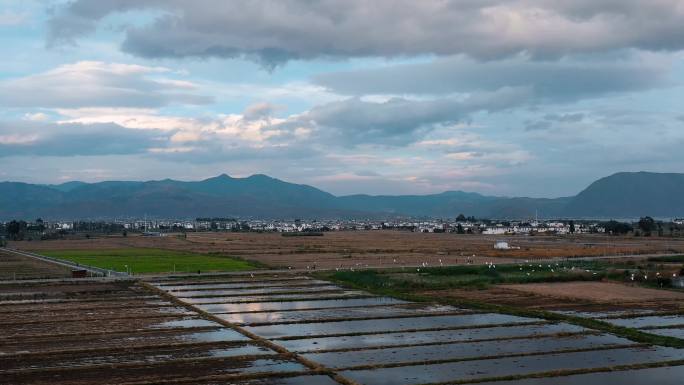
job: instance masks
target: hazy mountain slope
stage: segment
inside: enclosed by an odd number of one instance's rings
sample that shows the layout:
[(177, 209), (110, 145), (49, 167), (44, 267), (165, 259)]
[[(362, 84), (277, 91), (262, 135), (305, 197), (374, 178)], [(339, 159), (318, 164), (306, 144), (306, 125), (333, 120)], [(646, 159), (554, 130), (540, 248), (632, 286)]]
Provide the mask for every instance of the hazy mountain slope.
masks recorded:
[(457, 191), (451, 191), (439, 194), (425, 195), (385, 196), (354, 195), (339, 197), (337, 202), (342, 208), (373, 212), (381, 212), (420, 216), (456, 216), (461, 213), (469, 215), (482, 215), (486, 210), (486, 204), (501, 198), (488, 197), (475, 193), (469, 193)]
[(663, 217), (684, 216), (684, 174), (636, 172), (638, 173), (619, 173), (600, 179), (593, 183), (569, 202), (564, 211), (566, 215), (586, 217), (604, 217), (625, 218), (638, 217), (647, 215)]
[(45, 186), (14, 182), (0, 182), (0, 218), (30, 218), (35, 219), (36, 213), (42, 212), (50, 209), (61, 202), (64, 194), (60, 191)]
[(338, 197), (310, 186), (289, 183), (263, 175), (255, 175), (245, 178), (233, 178), (227, 175), (191, 182), (169, 180), (140, 182), (114, 181), (88, 184), (77, 182), (54, 186), (7, 182), (0, 183), (0, 219), (24, 218), (101, 219), (145, 216), (163, 218), (228, 217), (277, 218), (345, 218), (401, 216), (454, 217), (461, 214), (486, 218), (530, 218), (537, 214), (541, 217), (629, 218), (647, 215), (663, 217), (684, 216), (684, 174), (620, 173), (596, 181), (575, 197), (550, 199), (494, 197), (457, 191), (428, 195), (381, 196), (355, 195)]

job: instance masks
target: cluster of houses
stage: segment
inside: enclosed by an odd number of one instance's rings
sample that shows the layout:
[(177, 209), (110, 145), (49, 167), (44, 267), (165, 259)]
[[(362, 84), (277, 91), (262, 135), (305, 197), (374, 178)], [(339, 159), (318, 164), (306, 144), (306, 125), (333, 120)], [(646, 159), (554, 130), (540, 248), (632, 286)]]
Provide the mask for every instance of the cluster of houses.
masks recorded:
[[(127, 231), (153, 234), (169, 232), (198, 231), (246, 231), (279, 232), (386, 230), (401, 230), (428, 233), (452, 233), (498, 235), (534, 234), (602, 233), (606, 231), (599, 222), (547, 221), (534, 220), (528, 221), (478, 220), (474, 218), (447, 220), (443, 219), (421, 220), (404, 219), (390, 220), (264, 220), (241, 220), (230, 218), (197, 218), (193, 220), (153, 219), (136, 219), (101, 222), (40, 221), (41, 227), (47, 231), (78, 231), (106, 232)], [(29, 222), (29, 227), (35, 223)]]

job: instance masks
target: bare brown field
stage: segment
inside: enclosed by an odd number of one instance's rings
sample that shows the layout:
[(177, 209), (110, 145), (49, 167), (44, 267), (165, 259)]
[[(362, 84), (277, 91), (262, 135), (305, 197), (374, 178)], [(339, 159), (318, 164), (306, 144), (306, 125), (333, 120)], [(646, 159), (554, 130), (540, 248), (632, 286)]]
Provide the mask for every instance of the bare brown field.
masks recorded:
[[(351, 231), (347, 232), (330, 232), (321, 237), (284, 237), (277, 233), (188, 233), (187, 238), (171, 235), (164, 237), (119, 236), (87, 239), (15, 242), (11, 246), (21, 249), (39, 252), (43, 250), (77, 250), (143, 247), (229, 255), (259, 262), (275, 268), (335, 268), (409, 266), (449, 264), (482, 263), (493, 260), (499, 263), (552, 258), (594, 257), (608, 255), (624, 255), (684, 252), (684, 239), (656, 238), (613, 237), (597, 235), (565, 236), (495, 236), (417, 233), (393, 231)], [(508, 250), (493, 250), (494, 241), (504, 239), (520, 249)]]
[(646, 288), (617, 283), (603, 282), (569, 282), (510, 285), (500, 285), (481, 290), (461, 289), (436, 290), (426, 291), (421, 294), (429, 297), (471, 301), (520, 308), (555, 311), (588, 312), (630, 311), (680, 312), (684, 310), (684, 293), (671, 291)]
[(0, 280), (27, 279), (65, 278), (71, 277), (71, 270), (69, 268), (27, 257), (20, 256), (12, 253), (7, 253), (0, 250)]
[(648, 302), (671, 301), (680, 301), (684, 304), (684, 292), (679, 292), (655, 289), (610, 282), (558, 282), (552, 283), (504, 285), (500, 286), (502, 288), (561, 299), (578, 300), (586, 300), (594, 302), (606, 303), (625, 302)]
[[(54, 385), (99, 384), (126, 384), (195, 383), (216, 381), (220, 383), (259, 384), (313, 384), (329, 385), (335, 383), (328, 376), (316, 375), (290, 355), (270, 349), (267, 345), (227, 325), (208, 319), (201, 314), (167, 299), (136, 282), (103, 280), (95, 281), (69, 280), (58, 282), (4, 283), (0, 287), (0, 384), (50, 384)], [(50, 293), (50, 299), (31, 297), (40, 292)], [(18, 296), (24, 299), (2, 299), (11, 296)]]

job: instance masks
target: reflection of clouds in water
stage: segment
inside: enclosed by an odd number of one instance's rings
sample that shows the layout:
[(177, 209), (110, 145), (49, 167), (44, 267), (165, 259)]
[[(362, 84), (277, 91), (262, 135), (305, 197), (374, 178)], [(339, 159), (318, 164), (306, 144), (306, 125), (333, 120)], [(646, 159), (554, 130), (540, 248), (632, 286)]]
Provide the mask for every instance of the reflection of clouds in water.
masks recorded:
[(275, 325), (247, 327), (253, 333), (269, 338), (300, 336), (311, 336), (335, 334), (367, 332), (371, 333), (387, 331), (395, 331), (419, 329), (446, 328), (469, 326), (533, 322), (539, 319), (521, 317), (492, 313), (487, 314), (452, 315), (442, 316), (420, 317), (362, 320), (297, 324), (293, 324), (286, 327)]
[(225, 328), (217, 330), (206, 331), (193, 333), (185, 335), (178, 335), (177, 337), (182, 340), (189, 342), (214, 342), (237, 341), (247, 341), (251, 340), (247, 337), (234, 330)]
[(288, 350), (301, 352), (328, 349), (338, 349), (415, 344), (454, 341), (452, 342), (494, 338), (506, 338), (526, 336), (534, 336), (546, 334), (569, 333), (578, 333), (586, 330), (578, 326), (567, 324), (549, 324), (547, 325), (534, 325), (499, 327), (493, 327), (478, 329), (451, 330), (418, 332), (402, 332), (382, 334), (376, 334), (357, 336), (333, 337), (323, 337), (307, 339), (284, 341), (280, 341)]
[(191, 298), (182, 298), (183, 301), (195, 304), (229, 303), (240, 303), (263, 302), (273, 302), (286, 299), (314, 299), (323, 297), (330, 298), (340, 298), (356, 296), (368, 296), (367, 293), (356, 291), (343, 291), (338, 293), (327, 293), (283, 294), (262, 295), (250, 297), (223, 297)]
[(228, 314), (221, 315), (221, 318), (229, 322), (246, 323), (287, 322), (295, 322), (307, 320), (316, 320), (320, 321), (338, 319), (352, 319), (356, 318), (414, 316), (429, 313), (436, 313), (457, 312), (459, 309), (449, 306), (425, 306), (405, 305), (402, 304), (398, 305), (374, 306), (368, 306), (348, 308), (336, 308), (309, 310), (288, 311), (275, 313), (271, 312)]
[(324, 281), (307, 279), (287, 279), (285, 280), (272, 282), (256, 281), (253, 283), (246, 283), (242, 282), (238, 283), (222, 283), (200, 284), (167, 285), (155, 285), (160, 289), (168, 291), (183, 291), (197, 289), (247, 289), (264, 287), (303, 287), (321, 285), (329, 285), (329, 283)]
[(356, 306), (377, 305), (399, 304), (407, 302), (387, 297), (372, 297), (368, 298), (363, 298), (332, 300), (291, 301), (287, 302), (273, 302), (218, 304), (210, 304), (198, 305), (198, 308), (216, 314), (234, 312), (261, 311), (298, 310), (312, 309), (317, 308), (331, 308)]
[(224, 290), (205, 290), (185, 291), (174, 293), (173, 294), (179, 298), (183, 298), (212, 295), (219, 296), (235, 296), (261, 294), (267, 295), (272, 293), (293, 292), (299, 292), (308, 294), (312, 292), (341, 290), (338, 286), (330, 285), (325, 286), (307, 287), (280, 287), (264, 288), (246, 289)]

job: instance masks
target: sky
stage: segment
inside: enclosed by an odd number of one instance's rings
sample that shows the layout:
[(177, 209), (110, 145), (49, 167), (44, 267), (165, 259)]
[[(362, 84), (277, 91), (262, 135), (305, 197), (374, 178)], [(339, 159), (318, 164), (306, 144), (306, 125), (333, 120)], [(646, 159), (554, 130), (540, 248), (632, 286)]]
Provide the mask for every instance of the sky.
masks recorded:
[(199, 180), (224, 173), (237, 177), (265, 174), (291, 182), (309, 184), (335, 194), (422, 194), (461, 190), (501, 196), (557, 197), (574, 195), (596, 179), (623, 171), (684, 172), (684, 0), (251, 0), (74, 0), (64, 1), (0, 0), (0, 180), (45, 183), (79, 181), (172, 179)]

